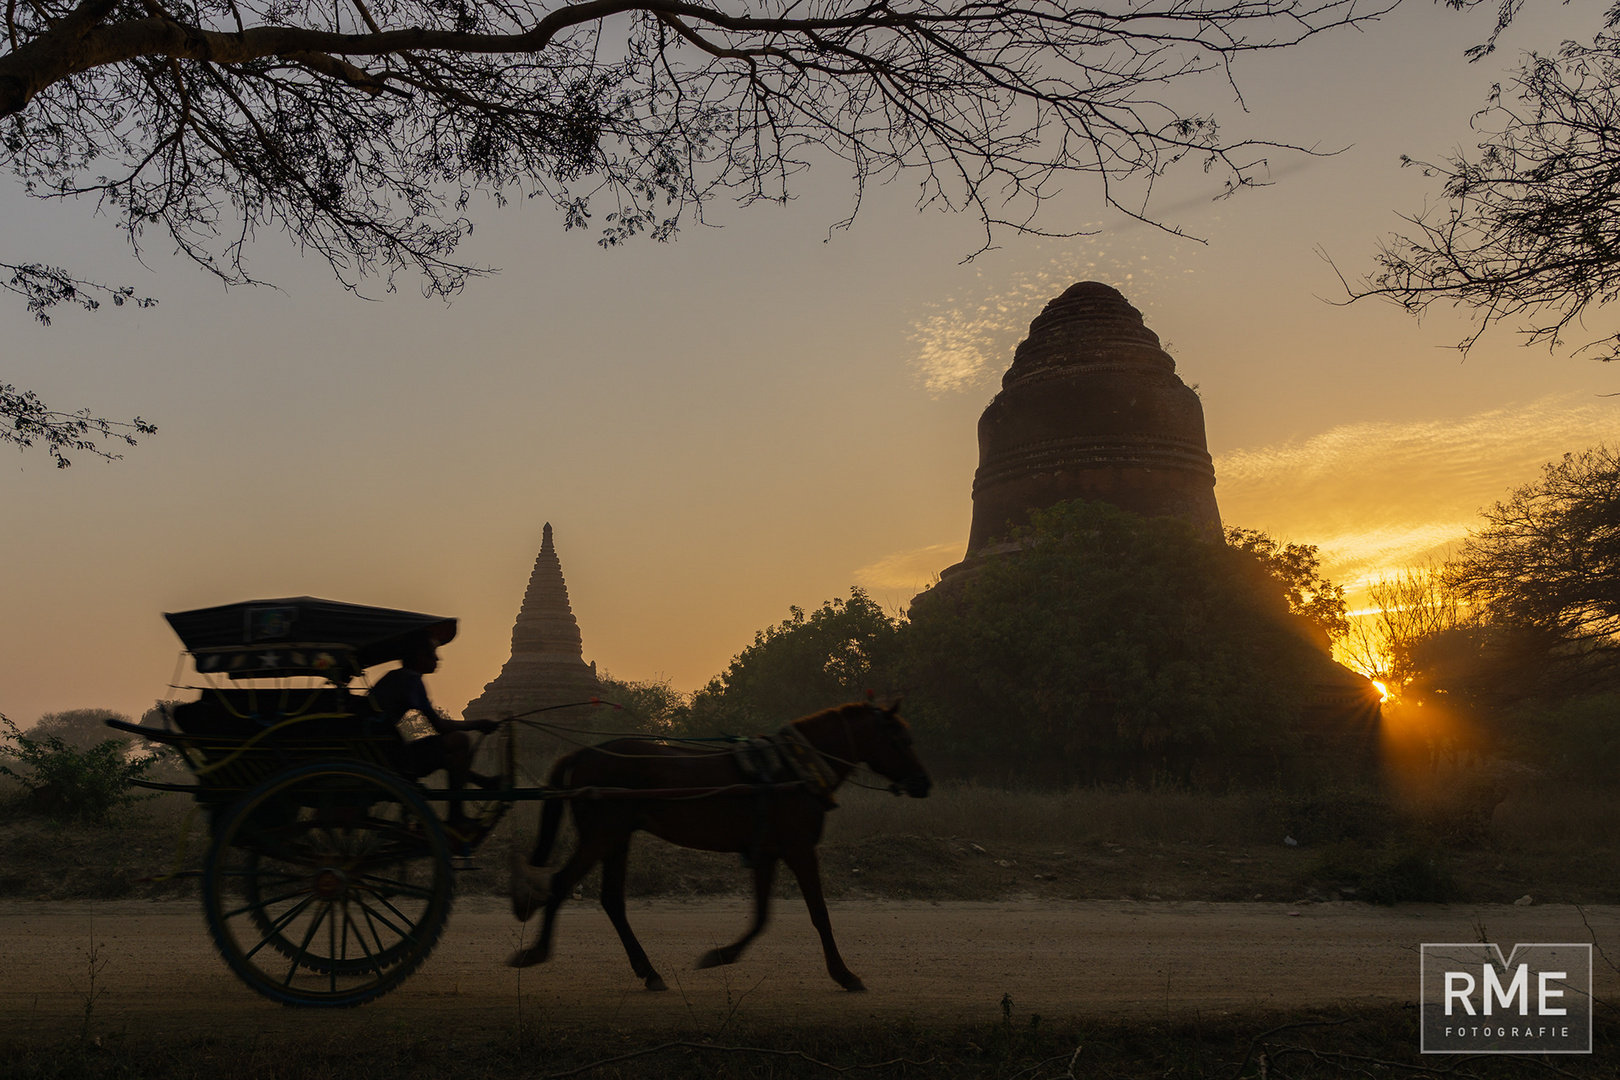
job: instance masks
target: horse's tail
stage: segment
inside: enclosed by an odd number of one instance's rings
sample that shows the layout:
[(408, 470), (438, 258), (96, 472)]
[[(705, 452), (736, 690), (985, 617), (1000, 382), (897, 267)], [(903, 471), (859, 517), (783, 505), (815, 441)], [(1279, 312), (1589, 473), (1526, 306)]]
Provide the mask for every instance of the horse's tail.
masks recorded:
[[(538, 867), (546, 865), (560, 828), (565, 800), (560, 798), (551, 798), (544, 801), (540, 827), (535, 846), (529, 858), (529, 865)], [(554, 764), (546, 780), (547, 787), (559, 788), (567, 786), (567, 777), (578, 756), (577, 752), (563, 757)]]

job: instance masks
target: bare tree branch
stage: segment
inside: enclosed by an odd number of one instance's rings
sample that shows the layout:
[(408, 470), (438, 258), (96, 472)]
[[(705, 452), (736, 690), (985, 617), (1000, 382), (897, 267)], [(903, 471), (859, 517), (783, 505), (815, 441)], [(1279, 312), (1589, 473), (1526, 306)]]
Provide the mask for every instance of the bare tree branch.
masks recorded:
[(26, 450), (40, 443), (55, 461), (57, 468), (68, 468), (72, 463), (65, 451), (82, 451), (107, 460), (116, 460), (122, 456), (103, 449), (97, 440), (120, 441), (129, 446), (137, 445), (137, 437), (155, 434), (158, 428), (138, 417), (129, 422), (114, 421), (92, 416), (86, 409), (70, 414), (51, 409), (31, 391), (20, 391), (8, 384), (0, 384), (0, 444), (10, 444)]
[(972, 211), (983, 223), (985, 248), (1004, 229), (1071, 235), (1062, 223), (1036, 225), (1038, 213), (1070, 177), (1099, 180), (1102, 200), (1131, 216), (1153, 221), (1145, 200), (1159, 174), (1189, 156), (1221, 174), (1228, 190), (1263, 181), (1265, 143), (1225, 141), (1211, 116), (1176, 109), (1166, 88), (1207, 73), (1229, 77), (1233, 59), (1376, 18), (1399, 0), (1120, 0), (1082, 8), (1057, 0), (578, 0), (351, 0), (349, 5), (298, 0), (37, 0), (36, 7), (7, 3), (8, 46), (0, 55), (0, 155), (33, 195), (92, 198), (117, 219), (137, 251), (154, 228), (225, 282), (251, 281), (244, 254), (260, 228), (270, 227), (327, 261), (350, 289), (376, 274), (390, 287), (401, 270), (421, 277), (426, 293), (452, 294), (483, 269), (456, 259), (473, 197), (548, 199), (561, 210), (565, 228), (594, 228), (605, 246), (643, 235), (666, 240), (716, 198), (784, 200), (812, 160), (842, 159), (854, 179), (854, 212), (867, 185), (909, 172), (919, 179), (919, 203)]
[[(1403, 163), (1443, 180), (1442, 203), (1405, 219), (1411, 230), (1389, 237), (1376, 255), (1377, 272), (1357, 283), (1346, 283), (1352, 299), (1383, 296), (1419, 316), (1437, 302), (1470, 309), (1475, 324), (1458, 346), (1465, 353), (1496, 323), (1517, 327), (1526, 344), (1564, 345), (1569, 332), (1583, 333), (1584, 319), (1620, 296), (1620, 34), (1602, 33), (1589, 46), (1567, 41), (1553, 57), (1528, 54), (1510, 84), (1494, 88), (1488, 106), (1474, 118), (1482, 138), (1475, 151), (1430, 164), (1403, 158)], [(1620, 358), (1620, 334), (1610, 333), (1580, 344), (1607, 360)], [(1517, 9), (1518, 0), (1508, 0), (1499, 18), (1504, 26)], [(1494, 44), (1493, 40), (1471, 52), (1482, 56)]]

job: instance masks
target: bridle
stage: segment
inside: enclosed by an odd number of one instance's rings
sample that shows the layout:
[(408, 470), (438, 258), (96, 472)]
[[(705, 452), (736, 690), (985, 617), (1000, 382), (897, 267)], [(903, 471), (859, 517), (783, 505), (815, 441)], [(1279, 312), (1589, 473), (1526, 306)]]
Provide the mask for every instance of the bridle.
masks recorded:
[[(864, 707), (875, 722), (874, 726), (898, 752), (910, 749), (911, 743), (905, 726), (894, 713), (868, 701)], [(898, 780), (892, 780), (885, 786), (865, 784), (848, 777), (844, 780), (852, 786), (870, 790), (885, 790), (897, 797), (906, 793), (906, 785), (926, 776), (926, 772)], [(851, 753), (855, 752), (856, 740), (850, 725), (851, 717), (849, 712), (841, 711), (841, 719), (846, 741)], [(851, 776), (860, 769), (862, 761), (844, 759), (823, 751), (818, 751), (828, 760), (847, 766)]]

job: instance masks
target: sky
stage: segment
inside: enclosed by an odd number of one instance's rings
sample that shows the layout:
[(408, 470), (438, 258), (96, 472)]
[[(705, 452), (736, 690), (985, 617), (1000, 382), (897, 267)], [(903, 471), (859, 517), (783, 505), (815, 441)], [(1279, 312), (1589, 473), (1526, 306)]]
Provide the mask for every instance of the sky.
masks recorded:
[(1469, 145), (1469, 119), (1521, 49), (1547, 49), (1598, 27), (1596, 6), (1527, 8), (1496, 56), (1470, 66), (1462, 52), (1488, 35), (1495, 13), (1409, 4), (1375, 24), (1238, 64), (1246, 111), (1217, 85), (1205, 90), (1226, 131), (1317, 148), (1271, 155), (1273, 184), (1222, 201), (1196, 166), (1160, 187), (1154, 210), (1186, 239), (1110, 214), (1079, 184), (1049, 209), (1093, 234), (1065, 240), (1009, 237), (972, 262), (976, 223), (916, 206), (906, 179), (870, 193), (852, 228), (830, 234), (852, 192), (838, 168), (816, 170), (788, 206), (716, 207), (716, 227), (688, 226), (675, 242), (601, 250), (532, 201), (484, 211), (465, 255), (501, 269), (447, 304), (402, 287), (345, 292), (326, 268), (268, 232), (255, 243), (253, 270), (274, 287), (223, 289), (151, 239), (139, 263), (92, 205), (38, 203), (0, 182), (0, 250), (7, 261), (44, 260), (130, 284), (161, 301), (155, 309), (64, 312), (46, 329), (0, 298), (0, 377), (59, 406), (157, 422), (161, 431), (111, 464), (84, 457), (58, 471), (42, 453), (0, 453), (0, 712), (25, 725), (48, 711), (102, 706), (134, 714), (166, 695), (179, 649), (160, 613), (254, 598), (305, 594), (455, 616), (462, 622), (430, 689), (454, 713), (498, 673), (544, 524), (550, 521), (589, 659), (614, 676), (699, 688), (767, 625), (861, 585), (893, 611), (963, 553), (970, 517), (976, 421), (1040, 307), (1079, 279), (1109, 282), (1138, 307), (1202, 398), (1224, 521), (1320, 547), (1328, 575), (1351, 586), (1445, 553), (1490, 505), (1564, 453), (1616, 438), (1620, 366), (1519, 345), (1510, 331), (1491, 333), (1464, 358), (1453, 349), (1467, 323), (1445, 310), (1420, 321), (1376, 300), (1346, 305), (1338, 276), (1368, 273), (1377, 242), (1436, 195), (1434, 181), (1399, 165)]

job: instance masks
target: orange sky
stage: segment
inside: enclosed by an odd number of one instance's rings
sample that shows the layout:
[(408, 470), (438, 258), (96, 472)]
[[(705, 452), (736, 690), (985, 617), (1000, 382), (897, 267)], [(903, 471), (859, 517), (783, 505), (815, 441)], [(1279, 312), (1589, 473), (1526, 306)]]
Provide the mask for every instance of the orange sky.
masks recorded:
[(968, 527), (976, 418), (1040, 305), (1077, 279), (1109, 281), (1139, 307), (1203, 398), (1225, 520), (1322, 546), (1330, 571), (1350, 583), (1421, 557), (1461, 535), (1477, 511), (1559, 454), (1614, 436), (1620, 366), (1518, 349), (1508, 333), (1487, 338), (1465, 361), (1447, 349), (1462, 325), (1442, 311), (1422, 325), (1384, 304), (1329, 305), (1338, 283), (1320, 248), (1351, 274), (1366, 271), (1375, 240), (1432, 194), (1431, 181), (1398, 166), (1398, 155), (1435, 156), (1468, 139), (1468, 119), (1515, 50), (1591, 33), (1596, 11), (1531, 11), (1497, 60), (1469, 67), (1460, 54), (1489, 30), (1492, 12), (1410, 7), (1367, 31), (1247, 62), (1239, 71), (1249, 112), (1220, 101), (1226, 129), (1343, 151), (1332, 157), (1273, 156), (1275, 185), (1216, 203), (1197, 168), (1162, 185), (1158, 211), (1208, 244), (1097, 215), (1094, 193), (1075, 189), (1052, 208), (1099, 231), (1078, 240), (1011, 240), (968, 265), (972, 223), (912, 208), (905, 182), (874, 192), (852, 230), (827, 236), (849, 197), (838, 170), (816, 172), (794, 205), (715, 212), (723, 228), (690, 227), (675, 244), (602, 251), (530, 203), (483, 212), (470, 256), (503, 268), (448, 306), (409, 291), (356, 299), (272, 237), (260, 241), (256, 271), (279, 288), (224, 291), (155, 249), (142, 270), (86, 207), (43, 206), (0, 192), (0, 245), (10, 256), (94, 267), (162, 298), (156, 310), (64, 315), (48, 330), (9, 306), (1, 377), (61, 405), (154, 419), (162, 433), (110, 466), (86, 459), (59, 473), (40, 455), (1, 457), (0, 710), (25, 725), (45, 711), (98, 705), (136, 712), (165, 692), (177, 647), (158, 613), (255, 597), (307, 594), (460, 616), (463, 630), (432, 683), (437, 701), (456, 710), (497, 673), (544, 521), (551, 521), (590, 659), (622, 678), (668, 677), (685, 690), (701, 685), (764, 626), (861, 583), (893, 605), (959, 557)]

